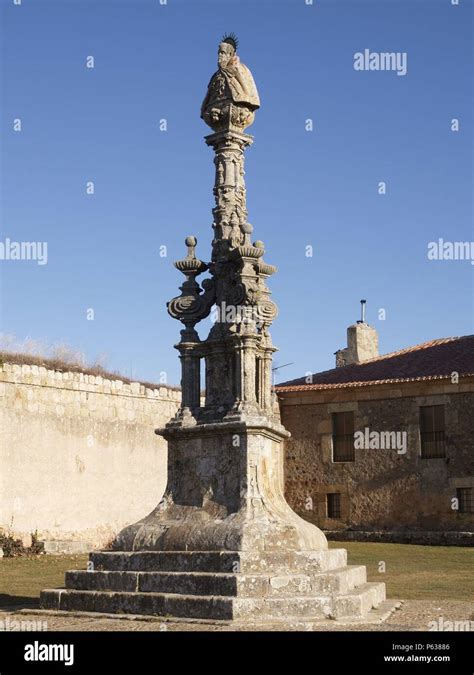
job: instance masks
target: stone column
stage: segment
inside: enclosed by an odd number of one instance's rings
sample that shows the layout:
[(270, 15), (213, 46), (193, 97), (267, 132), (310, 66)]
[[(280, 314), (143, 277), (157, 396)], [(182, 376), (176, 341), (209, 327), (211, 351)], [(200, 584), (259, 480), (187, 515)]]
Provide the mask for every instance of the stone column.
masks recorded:
[(273, 386), (272, 377), (272, 362), (273, 350), (265, 349), (263, 353), (262, 362), (262, 407), (268, 414), (273, 410), (272, 398), (272, 390)]
[(214, 222), (214, 227), (216, 234), (213, 244), (213, 260), (219, 259), (228, 250), (223, 242), (230, 242), (234, 246), (244, 242), (245, 238), (245, 233), (242, 228), (247, 219), (246, 192), (244, 180), (244, 149), (253, 142), (252, 137), (242, 133), (227, 130), (217, 132), (206, 137), (206, 143), (214, 149), (216, 166), (225, 169), (216, 171), (216, 178), (214, 188), (215, 206), (213, 210)]
[(181, 384), (182, 390), (182, 396), (181, 409), (183, 413), (195, 415), (200, 407), (200, 358), (197, 352), (198, 340), (191, 342), (181, 342), (175, 347), (180, 351), (180, 356), (182, 372)]

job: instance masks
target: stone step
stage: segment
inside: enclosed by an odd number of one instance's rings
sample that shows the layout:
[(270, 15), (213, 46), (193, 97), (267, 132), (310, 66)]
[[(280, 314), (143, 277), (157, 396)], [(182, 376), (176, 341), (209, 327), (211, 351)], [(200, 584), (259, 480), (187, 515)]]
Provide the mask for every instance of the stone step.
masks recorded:
[(366, 582), (366, 570), (364, 566), (348, 566), (329, 572), (308, 575), (302, 574), (282, 574), (278, 575), (259, 573), (251, 575), (201, 572), (147, 572), (95, 571), (66, 571), (66, 588), (73, 590), (173, 593), (188, 595), (234, 596), (249, 597), (302, 595), (309, 596), (317, 594), (326, 595), (336, 592), (344, 593)]
[(345, 549), (330, 549), (325, 551), (299, 551), (235, 552), (191, 551), (187, 552), (175, 551), (155, 551), (121, 552), (102, 551), (90, 553), (90, 560), (93, 570), (102, 571), (129, 571), (142, 572), (151, 571), (186, 572), (255, 573), (268, 571), (274, 573), (280, 572), (315, 573), (327, 571), (347, 566), (347, 553)]
[(353, 618), (364, 618), (373, 608), (377, 608), (386, 598), (386, 592), (385, 583), (381, 582), (372, 582), (365, 584), (358, 588), (343, 594), (334, 596), (334, 604), (332, 618), (336, 619)]
[(335, 548), (333, 549), (329, 549), (323, 552), (321, 571), (329, 571), (341, 568), (347, 566), (347, 550), (342, 548)]
[(239, 620), (251, 620), (256, 619), (288, 621), (295, 618), (302, 619), (310, 619), (316, 621), (327, 619), (331, 615), (332, 607), (332, 600), (330, 596), (323, 596), (301, 597), (282, 597), (276, 598), (270, 597), (262, 599), (244, 598), (237, 598), (234, 602), (234, 619)]
[(307, 598), (298, 597), (276, 598), (233, 598), (229, 597), (185, 595), (158, 593), (124, 593), (64, 590), (46, 590), (41, 593), (41, 605), (43, 609), (70, 611), (109, 613), (120, 613), (140, 615), (151, 615), (159, 617), (217, 620), (266, 620), (270, 619), (286, 621), (292, 617), (320, 620), (327, 619), (332, 611), (332, 601), (331, 596)]
[(319, 575), (315, 575), (312, 579), (312, 593), (335, 593), (344, 594), (367, 583), (367, 571), (365, 565), (349, 565)]
[(149, 615), (167, 617), (224, 620), (232, 620), (232, 606), (233, 599), (229, 597), (208, 597), (177, 595), (157, 593), (57, 590), (46, 590), (41, 593), (40, 600), (42, 608), (47, 609), (122, 614)]

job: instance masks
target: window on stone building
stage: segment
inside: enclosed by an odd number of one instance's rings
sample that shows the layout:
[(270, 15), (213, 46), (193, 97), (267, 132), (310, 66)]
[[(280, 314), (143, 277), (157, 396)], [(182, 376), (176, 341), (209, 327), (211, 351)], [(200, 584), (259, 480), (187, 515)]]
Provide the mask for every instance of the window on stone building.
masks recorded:
[(350, 412), (343, 412), (333, 413), (332, 418), (332, 424), (333, 434), (332, 438), (333, 444), (333, 462), (347, 462), (355, 460), (354, 445), (354, 414), (351, 410)]
[(421, 455), (422, 458), (445, 458), (445, 426), (444, 405), (420, 406), (420, 423)]
[(337, 519), (341, 518), (341, 497), (340, 493), (327, 493), (327, 518), (333, 518)]
[(458, 488), (457, 489), (458, 509), (459, 513), (473, 513), (474, 509), (473, 508), (472, 492), (472, 488), (468, 487)]

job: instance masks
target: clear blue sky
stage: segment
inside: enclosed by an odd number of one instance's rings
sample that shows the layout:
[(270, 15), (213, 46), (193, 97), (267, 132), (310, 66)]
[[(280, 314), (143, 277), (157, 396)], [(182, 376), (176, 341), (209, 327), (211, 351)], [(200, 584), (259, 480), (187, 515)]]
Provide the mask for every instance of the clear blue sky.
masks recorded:
[[(345, 327), (358, 318), (360, 298), (368, 298), (368, 321), (379, 330), (382, 353), (436, 338), (473, 333), (473, 266), (467, 261), (427, 261), (427, 243), (440, 237), (450, 241), (473, 241), (472, 170), (472, 1), (463, 0), (454, 8), (449, 0), (317, 0), (309, 7), (304, 0), (241, 1), (160, 0), (22, 0), (21, 6), (2, 0), (2, 167), (1, 240), (48, 241), (48, 263), (2, 261), (2, 332), (69, 344), (93, 358), (101, 352), (109, 355), (108, 366), (133, 377), (157, 381), (160, 371), (168, 371), (170, 384), (179, 381), (178, 355), (171, 345), (178, 341), (180, 324), (168, 317), (164, 303), (176, 295), (182, 278), (171, 263), (184, 255), (184, 236), (195, 233), (200, 257), (208, 260), (211, 242), (213, 165), (211, 152), (202, 139), (210, 131), (199, 118), (200, 105), (216, 63), (217, 42), (225, 31), (234, 31), (240, 39), (239, 55), (255, 76), (262, 104), (250, 133), (256, 138), (245, 159), (250, 221), (267, 248), (266, 259), (280, 268), (270, 284), (281, 313), (273, 328), (274, 342), (280, 349), (275, 365), (296, 362), (278, 373), (280, 381), (333, 367), (335, 350), (345, 345)], [(404, 77), (392, 72), (360, 72), (353, 70), (353, 53), (365, 50), (407, 52), (408, 72)], [(460, 118), (460, 132), (451, 132), (451, 118)], [(378, 195), (378, 181), (387, 181), (387, 195)], [(95, 69), (84, 67), (88, 55), (95, 56)], [(94, 180), (95, 195), (86, 195), (85, 185)], [(22, 132), (13, 131), (13, 119), (22, 119)], [(307, 118), (314, 119), (314, 132), (304, 131)], [(159, 257), (160, 245), (168, 246), (169, 258)], [(167, 118), (168, 131), (160, 132), (159, 119)], [(95, 321), (87, 321), (86, 309), (94, 308)], [(314, 257), (305, 257), (305, 246), (314, 246)], [(386, 321), (378, 320), (378, 309), (386, 309)]]

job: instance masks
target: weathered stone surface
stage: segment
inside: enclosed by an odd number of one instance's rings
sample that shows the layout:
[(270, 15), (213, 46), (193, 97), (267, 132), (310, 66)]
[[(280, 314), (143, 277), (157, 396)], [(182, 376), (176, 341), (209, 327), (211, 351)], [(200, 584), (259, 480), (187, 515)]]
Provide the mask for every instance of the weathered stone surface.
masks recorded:
[(317, 573), (347, 566), (347, 553), (345, 549), (329, 549), (321, 551), (274, 551), (270, 552), (250, 551), (219, 551), (213, 552), (191, 551), (178, 551), (94, 552), (90, 554), (91, 569), (101, 571), (169, 571), (196, 572), (203, 570), (222, 573), (239, 571), (248, 574), (271, 570), (278, 574), (287, 571), (296, 572), (301, 569), (311, 573)]
[[(374, 608), (379, 607), (385, 599), (385, 585), (381, 583), (363, 583), (347, 590), (326, 588), (324, 593), (313, 589), (310, 578), (302, 581), (301, 575), (288, 578), (263, 575), (254, 576), (184, 573), (176, 573), (166, 576), (155, 573), (85, 572), (70, 572), (66, 580), (76, 587), (72, 590), (44, 590), (40, 596), (43, 609), (90, 611), (106, 613), (123, 613), (219, 620), (231, 619), (238, 620), (280, 620), (284, 622), (297, 618), (320, 620), (329, 618), (336, 619), (347, 617), (363, 618)], [(358, 578), (352, 574), (352, 582), (362, 581), (364, 575), (360, 574)], [(352, 570), (340, 570), (339, 575), (350, 575)], [(120, 592), (115, 592), (117, 587), (121, 587)]]
[[(242, 423), (222, 423), (218, 425), (197, 425), (179, 432), (175, 430), (169, 443), (169, 482), (163, 500), (149, 516), (121, 532), (113, 547), (123, 550), (195, 550), (199, 551), (234, 550), (317, 550), (327, 548), (327, 543), (320, 530), (299, 517), (290, 509), (283, 497), (283, 462), (280, 442), (281, 435), (275, 426), (253, 428)], [(240, 447), (234, 448), (231, 439), (238, 435)]]
[(280, 575), (259, 573), (251, 575), (208, 572), (104, 572), (72, 571), (66, 573), (66, 588), (77, 590), (115, 590), (127, 592), (181, 593), (188, 595), (212, 595), (249, 597), (272, 596), (312, 596), (317, 593), (328, 595), (332, 592), (346, 593), (367, 582), (365, 566), (354, 566), (339, 570), (329, 574), (297, 574), (285, 573)]
[[(174, 606), (178, 616), (205, 619), (227, 619), (258, 618), (287, 620), (289, 616), (309, 617), (315, 620), (349, 615), (352, 607), (354, 616), (362, 616), (384, 600), (384, 584), (367, 584), (365, 566), (346, 566), (347, 555), (343, 548), (316, 552), (199, 552), (99, 552), (90, 554), (89, 571), (71, 571), (66, 574), (66, 590), (46, 591), (42, 594), (42, 606), (51, 609), (110, 612), (127, 611), (131, 613), (159, 614)], [(174, 596), (183, 596), (184, 600), (180, 601)], [(237, 598), (240, 602), (228, 602)]]
[[(106, 546), (125, 525), (152, 509), (166, 485), (166, 441), (153, 435), (153, 428), (158, 424), (165, 424), (176, 412), (181, 402), (181, 392), (165, 387), (132, 393), (131, 384), (117, 380), (93, 377), (79, 372), (58, 372), (33, 365), (5, 363), (0, 365), (0, 526), (23, 540), (36, 531), (40, 540), (44, 541), (46, 552), (55, 554), (85, 552), (93, 548)], [(127, 501), (116, 497), (121, 492), (128, 495)]]

